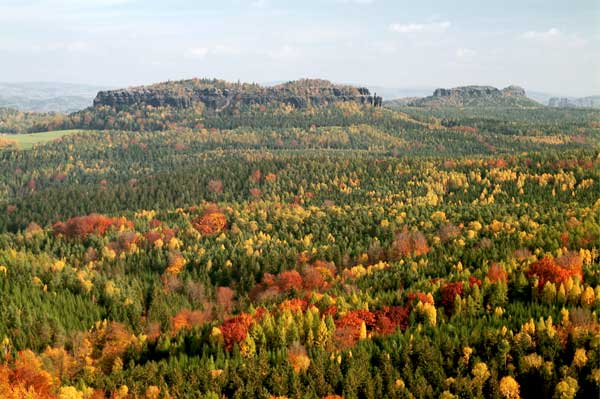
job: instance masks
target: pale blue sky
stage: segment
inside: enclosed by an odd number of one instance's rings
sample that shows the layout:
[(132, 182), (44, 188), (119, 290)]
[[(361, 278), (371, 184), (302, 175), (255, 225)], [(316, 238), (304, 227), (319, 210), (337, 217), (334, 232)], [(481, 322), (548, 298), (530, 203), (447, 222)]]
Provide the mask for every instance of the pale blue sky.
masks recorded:
[(218, 1), (150, 0), (0, 0), (0, 81), (56, 81), (121, 86), (192, 77), (215, 77), (233, 80), (267, 82), (318, 76), (335, 81), (392, 87), (448, 87), (467, 84), (521, 85), (528, 89), (566, 95), (600, 94), (600, 0), (505, 0), (490, 2), (478, 0), (449, 1), (357, 0), (222, 0)]

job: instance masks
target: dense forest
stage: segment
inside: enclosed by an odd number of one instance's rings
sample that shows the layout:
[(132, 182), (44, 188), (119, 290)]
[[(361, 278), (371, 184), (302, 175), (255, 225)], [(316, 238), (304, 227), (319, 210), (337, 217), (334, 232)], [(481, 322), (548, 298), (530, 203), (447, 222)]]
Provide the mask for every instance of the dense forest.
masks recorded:
[(592, 398), (600, 396), (600, 111), (571, 109), (376, 107), (355, 102), (341, 102), (320, 107), (297, 108), (282, 104), (254, 104), (220, 112), (208, 112), (204, 107), (134, 106), (122, 109), (101, 105), (70, 115), (38, 115), (4, 111), (2, 131), (12, 133), (76, 128), (86, 130), (25, 151), (9, 141), (0, 151), (0, 398), (120, 398), (508, 398)]

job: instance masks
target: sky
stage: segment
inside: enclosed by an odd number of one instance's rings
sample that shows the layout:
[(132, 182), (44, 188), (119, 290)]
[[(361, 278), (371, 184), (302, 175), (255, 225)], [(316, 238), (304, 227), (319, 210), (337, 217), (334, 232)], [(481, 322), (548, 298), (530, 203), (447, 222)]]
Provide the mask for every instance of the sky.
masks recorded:
[(201, 77), (264, 83), (309, 77), (328, 79), (337, 82), (394, 88), (451, 87), (472, 84), (482, 84), (502, 87), (515, 83), (531, 90), (570, 96), (600, 95), (600, 0), (500, 0), (496, 1), (468, 0), (186, 0), (0, 0), (0, 82), (48, 81), (92, 84), (110, 87), (124, 87), (168, 80)]

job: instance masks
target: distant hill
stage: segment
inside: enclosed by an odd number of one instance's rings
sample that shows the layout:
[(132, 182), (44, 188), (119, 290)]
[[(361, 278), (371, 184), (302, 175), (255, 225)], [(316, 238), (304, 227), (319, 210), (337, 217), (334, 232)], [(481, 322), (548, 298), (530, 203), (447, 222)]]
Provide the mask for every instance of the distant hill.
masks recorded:
[[(430, 95), (436, 88), (431, 86), (413, 87), (401, 87), (397, 88), (391, 87), (367, 85), (371, 92), (383, 97), (388, 105), (395, 105), (405, 104)], [(577, 107), (581, 106), (590, 107), (597, 107), (596, 105), (600, 96), (585, 97), (580, 99), (573, 97), (560, 95), (560, 93), (551, 93), (526, 89), (526, 95), (527, 97), (543, 105), (549, 105), (550, 100), (557, 101), (557, 99), (564, 104), (563, 99), (569, 100), (569, 107)], [(582, 101), (580, 103), (586, 105), (579, 105), (578, 99)], [(589, 103), (591, 99), (592, 104)]]
[(556, 94), (552, 94), (544, 92), (537, 91), (531, 90), (527, 90), (527, 97), (528, 97), (544, 105), (548, 105), (549, 100), (553, 97), (556, 97)]
[(524, 89), (517, 86), (510, 86), (501, 90), (491, 86), (463, 86), (450, 89), (439, 88), (434, 91), (433, 95), (427, 97), (414, 99), (399, 99), (385, 103), (392, 106), (443, 107), (539, 107), (541, 104), (527, 97)]
[(26, 82), (22, 83), (0, 83), (0, 107), (11, 108), (23, 111), (68, 113), (77, 111), (90, 106), (97, 92), (107, 88), (98, 86), (51, 82)]
[(397, 98), (389, 100), (384, 101), (384, 105), (390, 107), (400, 107), (411, 106), (417, 102), (418, 101), (423, 99), (425, 97), (400, 97), (402, 98)]
[(550, 99), (548, 105), (552, 107), (569, 108), (600, 108), (600, 96), (590, 96), (586, 97), (577, 98), (567, 97), (554, 97)]
[(221, 80), (209, 79), (189, 79), (191, 80), (171, 81), (145, 86), (133, 87), (124, 89), (99, 92), (93, 102), (95, 107), (102, 106), (108, 106), (117, 109), (123, 109), (135, 106), (168, 106), (178, 108), (188, 108), (201, 104), (209, 111), (217, 112), (239, 108), (245, 106), (283, 104), (290, 105), (296, 108), (318, 107), (339, 102), (354, 102), (362, 104), (381, 104), (381, 98), (373, 96), (367, 88), (344, 85), (337, 85), (325, 80), (315, 79), (302, 79), (272, 86), (263, 86), (252, 83), (233, 83)]
[(432, 93), (436, 87), (410, 87), (398, 88), (378, 86), (367, 86), (373, 94), (375, 93), (388, 101), (396, 100), (398, 99), (413, 98), (413, 99), (425, 97)]

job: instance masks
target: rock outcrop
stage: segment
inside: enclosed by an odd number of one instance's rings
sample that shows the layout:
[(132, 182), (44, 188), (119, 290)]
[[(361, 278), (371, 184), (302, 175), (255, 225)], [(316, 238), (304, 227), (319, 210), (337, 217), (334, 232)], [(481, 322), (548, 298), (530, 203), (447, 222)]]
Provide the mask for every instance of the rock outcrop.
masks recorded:
[(523, 88), (519, 86), (512, 85), (502, 89), (502, 92), (503, 96), (516, 97), (526, 97), (526, 93), (524, 89)]
[(450, 89), (439, 88), (434, 91), (433, 97), (448, 97), (455, 98), (460, 97), (464, 98), (471, 97), (502, 96), (501, 91), (496, 88), (489, 86), (467, 86), (463, 87), (459, 87)]
[(371, 95), (368, 89), (349, 86), (335, 85), (325, 80), (301, 80), (270, 87), (266, 87), (253, 84), (230, 83), (222, 81), (193, 79), (184, 81), (160, 83), (155, 85), (118, 90), (104, 91), (99, 92), (94, 101), (94, 106), (106, 105), (117, 109), (122, 109), (134, 106), (165, 106), (187, 108), (201, 103), (208, 110), (217, 112), (229, 109), (255, 105), (287, 104), (297, 108), (320, 107), (339, 102), (353, 102), (381, 107), (382, 99), (375, 95)]
[(432, 96), (418, 99), (410, 102), (408, 105), (415, 106), (440, 107), (444, 106), (457, 107), (492, 106), (518, 106), (522, 107), (531, 106), (541, 106), (536, 102), (528, 98), (524, 89), (517, 86), (509, 86), (501, 90), (491, 86), (464, 86), (449, 89), (441, 88), (435, 90)]

